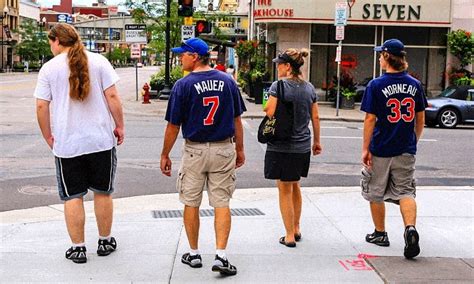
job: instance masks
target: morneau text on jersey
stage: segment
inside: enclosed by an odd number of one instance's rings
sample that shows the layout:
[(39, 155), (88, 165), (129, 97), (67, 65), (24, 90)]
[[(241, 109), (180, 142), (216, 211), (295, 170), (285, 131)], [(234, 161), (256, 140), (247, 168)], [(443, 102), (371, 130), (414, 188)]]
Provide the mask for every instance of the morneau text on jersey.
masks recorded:
[(216, 80), (206, 80), (194, 84), (194, 86), (199, 95), (200, 94), (203, 92), (213, 91), (217, 91), (222, 92), (223, 90), (224, 85), (224, 81)]
[(413, 96), (415, 96), (417, 91), (417, 87), (407, 84), (391, 84), (393, 85), (389, 85), (382, 89), (382, 92), (387, 98), (392, 95), (402, 93), (409, 94)]

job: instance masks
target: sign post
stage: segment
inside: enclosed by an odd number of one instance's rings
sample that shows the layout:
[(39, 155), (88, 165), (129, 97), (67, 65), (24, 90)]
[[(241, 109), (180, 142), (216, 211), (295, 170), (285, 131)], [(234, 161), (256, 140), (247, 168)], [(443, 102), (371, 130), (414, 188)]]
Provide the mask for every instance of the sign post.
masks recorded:
[(335, 61), (337, 62), (337, 79), (338, 83), (337, 87), (336, 104), (336, 116), (340, 115), (339, 114), (340, 98), (340, 67), (341, 63), (342, 45), (342, 41), (344, 38), (344, 26), (347, 25), (347, 2), (337, 2), (335, 8), (335, 21), (334, 25), (336, 26), (336, 40), (338, 41), (338, 45), (336, 51), (336, 57)]
[(131, 43), (131, 59), (135, 59), (136, 87), (136, 99), (138, 102), (138, 68), (137, 64), (141, 56), (141, 48), (140, 44), (142, 43), (147, 44), (147, 39), (145, 31), (147, 25), (143, 24), (125, 24), (125, 38), (127, 43)]
[(140, 45), (139, 43), (135, 43), (131, 45), (131, 58), (133, 59), (137, 59), (135, 60), (136, 86), (136, 101), (138, 101), (138, 68), (137, 64), (139, 59), (141, 55), (141, 50)]

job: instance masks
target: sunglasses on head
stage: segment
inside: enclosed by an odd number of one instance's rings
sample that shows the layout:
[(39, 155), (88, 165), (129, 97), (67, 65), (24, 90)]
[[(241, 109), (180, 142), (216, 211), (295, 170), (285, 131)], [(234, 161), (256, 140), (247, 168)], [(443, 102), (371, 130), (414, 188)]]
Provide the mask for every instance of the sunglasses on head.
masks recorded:
[(198, 53), (195, 48), (184, 42), (181, 44), (182, 49), (183, 48), (185, 47), (189, 49), (190, 49), (192, 53)]

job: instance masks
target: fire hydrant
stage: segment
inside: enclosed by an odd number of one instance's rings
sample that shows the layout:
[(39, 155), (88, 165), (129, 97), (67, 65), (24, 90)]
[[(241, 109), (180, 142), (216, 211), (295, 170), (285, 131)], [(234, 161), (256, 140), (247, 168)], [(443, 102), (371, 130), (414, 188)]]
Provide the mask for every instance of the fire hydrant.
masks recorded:
[(143, 100), (142, 104), (150, 104), (150, 94), (149, 90), (150, 88), (148, 84), (146, 82), (145, 85), (143, 87), (144, 92), (143, 96)]

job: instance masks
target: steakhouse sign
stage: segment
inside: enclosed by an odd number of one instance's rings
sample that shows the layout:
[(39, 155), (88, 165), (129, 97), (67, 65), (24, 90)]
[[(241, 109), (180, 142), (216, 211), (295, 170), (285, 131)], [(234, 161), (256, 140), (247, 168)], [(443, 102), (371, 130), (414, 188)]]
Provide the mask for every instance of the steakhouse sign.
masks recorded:
[[(451, 23), (451, 1), (443, 0), (399, 0), (395, 1), (377, 0), (354, 0), (351, 7), (347, 24), (365, 25), (418, 26), (449, 27)], [(334, 23), (334, 1), (322, 0), (255, 0), (255, 6), (253, 10), (253, 15), (256, 23), (309, 23), (330, 24)], [(345, 2), (345, 0), (339, 0), (338, 1)]]
[(293, 17), (294, 15), (294, 9), (292, 8), (278, 8), (272, 7), (272, 0), (257, 0), (257, 7), (254, 9), (253, 14), (254, 17), (265, 17), (269, 18), (274, 17), (278, 18), (285, 17)]

